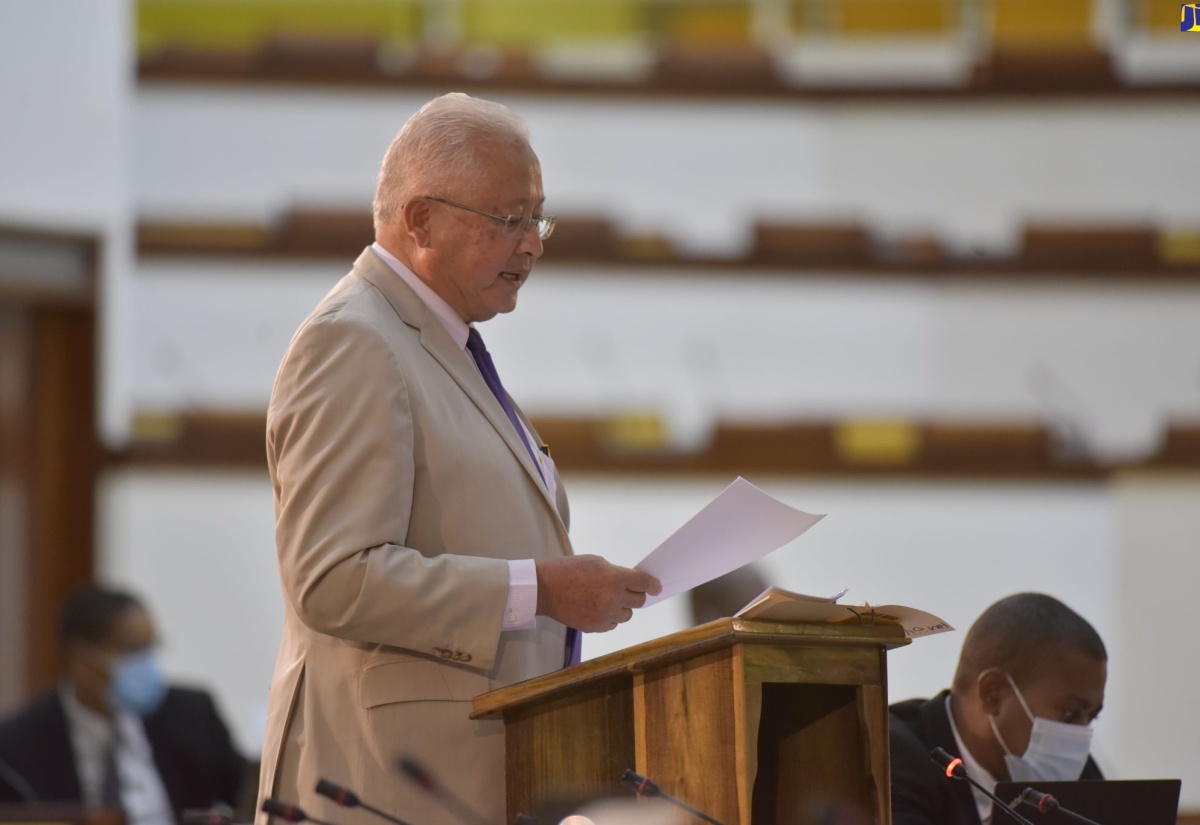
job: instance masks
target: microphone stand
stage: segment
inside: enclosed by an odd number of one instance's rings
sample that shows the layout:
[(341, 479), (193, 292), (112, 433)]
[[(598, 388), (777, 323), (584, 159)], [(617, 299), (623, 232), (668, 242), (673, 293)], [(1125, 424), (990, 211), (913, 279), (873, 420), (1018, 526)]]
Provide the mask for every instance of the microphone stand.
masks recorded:
[(340, 806), (347, 808), (359, 807), (395, 825), (410, 825), (407, 822), (363, 801), (350, 789), (340, 786), (326, 779), (320, 779), (315, 789), (317, 793), (330, 799)]
[(712, 825), (724, 825), (720, 821), (676, 798), (662, 791), (660, 787), (652, 780), (636, 773), (631, 769), (627, 769), (621, 777), (621, 781), (634, 787), (636, 792), (639, 796), (658, 797)]
[(397, 764), (402, 773), (422, 791), (436, 799), (456, 814), (459, 819), (479, 825), (489, 825), (488, 820), (480, 815), (458, 795), (436, 781), (431, 773), (422, 765), (411, 757), (403, 757), (398, 760)]
[(302, 823), (307, 821), (316, 825), (334, 825), (329, 822), (308, 816), (300, 807), (274, 798), (265, 798), (260, 809), (271, 816), (278, 817), (288, 823)]
[(1022, 825), (1034, 825), (1030, 821), (1018, 813), (1010, 806), (981, 784), (969, 776), (960, 758), (952, 756), (941, 747), (932, 749), (930, 755), (933, 761), (943, 769), (947, 777), (964, 780), (983, 793), (997, 806)]
[(1101, 825), (1095, 821), (1073, 811), (1061, 805), (1055, 797), (1048, 793), (1044, 793), (1031, 787), (1026, 787), (1016, 801), (1017, 804), (1023, 802), (1032, 806), (1042, 813), (1058, 812), (1085, 825)]

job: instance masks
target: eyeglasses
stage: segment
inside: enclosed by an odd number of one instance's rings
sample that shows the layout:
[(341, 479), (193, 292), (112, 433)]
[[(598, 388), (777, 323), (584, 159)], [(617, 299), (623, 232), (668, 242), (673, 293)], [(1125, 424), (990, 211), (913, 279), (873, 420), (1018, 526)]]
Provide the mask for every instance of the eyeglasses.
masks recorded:
[(503, 226), (502, 233), (509, 238), (518, 238), (529, 232), (532, 228), (536, 227), (539, 239), (544, 240), (548, 239), (552, 234), (556, 224), (557, 218), (552, 216), (536, 215), (528, 216), (518, 215), (500, 216), (457, 203), (440, 197), (432, 196), (423, 196), (427, 199), (494, 219), (501, 222)]

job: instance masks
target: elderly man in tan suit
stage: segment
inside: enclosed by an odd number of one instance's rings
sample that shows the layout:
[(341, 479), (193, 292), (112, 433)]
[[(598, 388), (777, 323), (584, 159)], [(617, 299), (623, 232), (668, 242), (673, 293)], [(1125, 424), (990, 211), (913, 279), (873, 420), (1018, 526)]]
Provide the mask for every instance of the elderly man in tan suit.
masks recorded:
[(568, 538), (566, 497), (553, 463), (532, 426), (507, 395), (474, 323), (512, 310), (555, 222), (544, 215), (540, 166), (523, 123), (503, 105), (451, 94), (428, 103), (401, 129), (384, 157), (375, 203), (376, 241), (299, 327), (280, 366), (268, 413), (267, 449), (275, 501), (277, 550), (286, 608), (285, 628), (270, 695), (260, 793), (299, 803), (309, 814), (341, 823), (366, 823), (366, 813), (336, 809), (313, 791), (319, 777), (357, 789), (362, 798), (417, 825), (456, 822), (454, 817), (397, 775), (396, 759), (405, 754), (415, 756), (489, 822), (504, 823), (503, 737), (500, 722), (468, 719), (473, 696), (563, 667), (576, 631), (610, 631), (660, 587), (653, 578), (593, 556), (574, 556)]

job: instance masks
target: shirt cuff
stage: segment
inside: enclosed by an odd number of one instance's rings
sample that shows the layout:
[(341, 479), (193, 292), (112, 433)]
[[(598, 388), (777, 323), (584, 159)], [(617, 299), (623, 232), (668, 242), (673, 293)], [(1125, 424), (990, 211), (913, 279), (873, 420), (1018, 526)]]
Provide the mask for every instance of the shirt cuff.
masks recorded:
[(532, 625), (536, 616), (537, 600), (537, 582), (536, 563), (533, 559), (509, 560), (509, 591), (504, 613), (502, 630), (521, 629)]

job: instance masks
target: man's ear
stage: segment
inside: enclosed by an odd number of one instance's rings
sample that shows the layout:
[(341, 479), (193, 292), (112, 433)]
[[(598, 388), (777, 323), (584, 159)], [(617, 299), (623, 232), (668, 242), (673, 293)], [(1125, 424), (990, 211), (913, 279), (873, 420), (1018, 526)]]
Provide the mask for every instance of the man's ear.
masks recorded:
[(429, 248), (432, 244), (432, 210), (428, 202), (423, 198), (413, 198), (405, 203), (400, 214), (401, 231), (412, 239), (418, 248)]
[(997, 715), (1006, 698), (1012, 693), (1011, 685), (1002, 671), (993, 668), (982, 672), (977, 678), (977, 687), (980, 705), (988, 715)]

